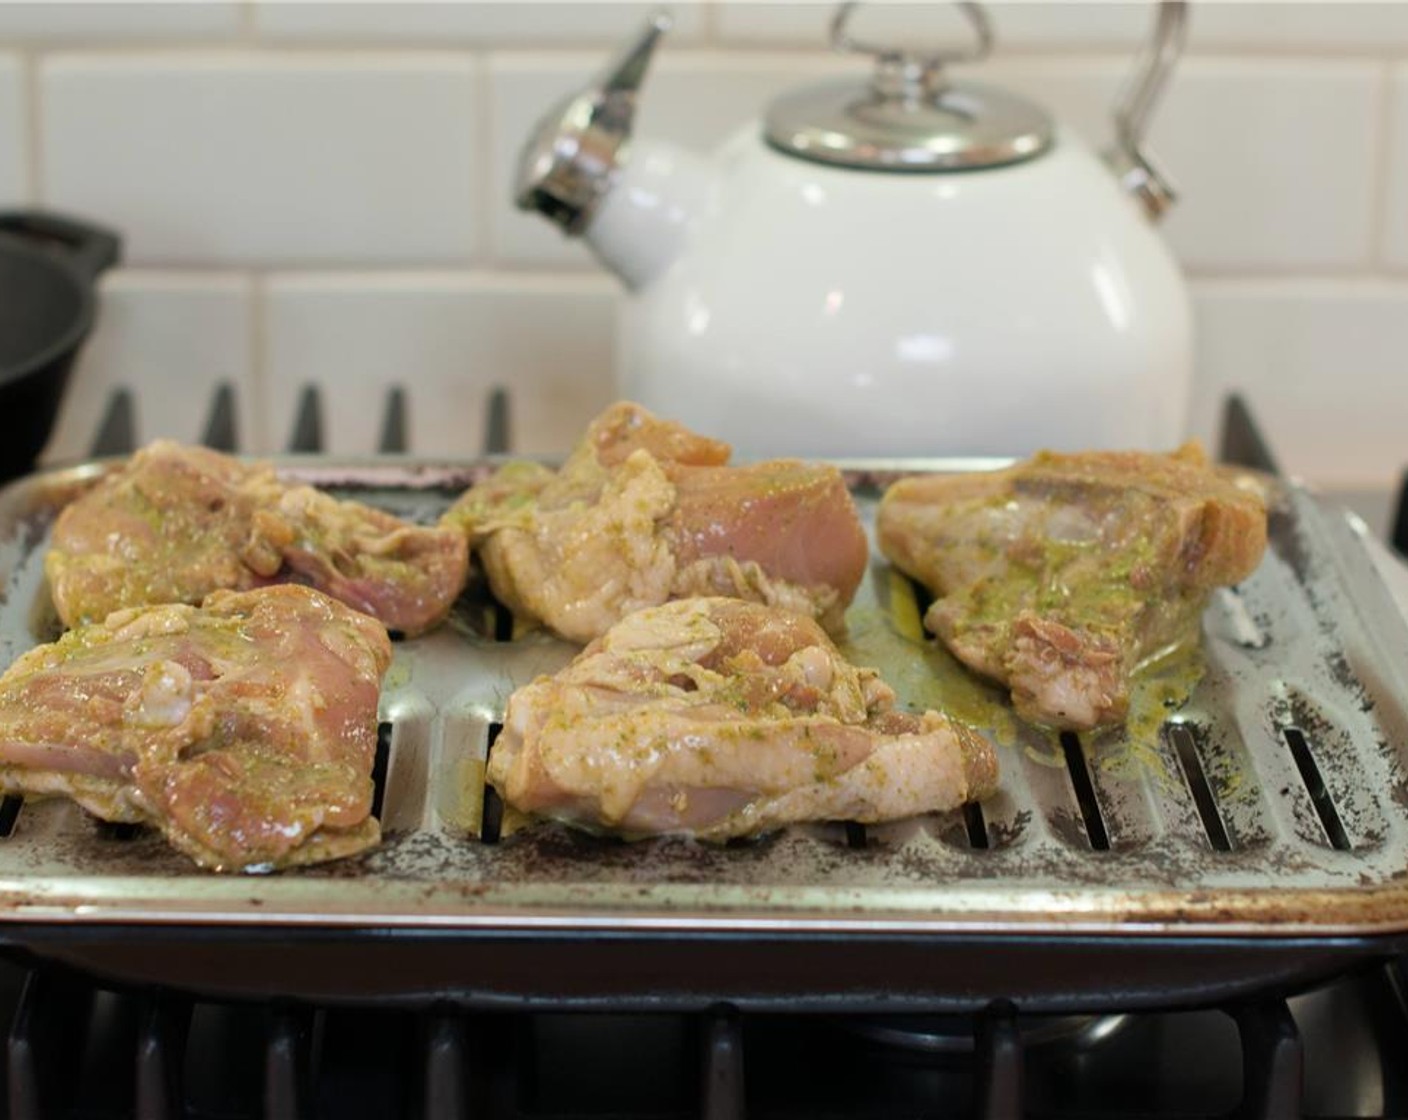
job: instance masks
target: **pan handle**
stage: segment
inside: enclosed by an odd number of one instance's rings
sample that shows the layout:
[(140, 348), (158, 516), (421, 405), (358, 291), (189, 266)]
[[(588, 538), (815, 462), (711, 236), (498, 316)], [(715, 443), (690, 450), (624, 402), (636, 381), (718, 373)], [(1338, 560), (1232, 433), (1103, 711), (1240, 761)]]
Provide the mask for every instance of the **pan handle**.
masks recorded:
[(119, 261), (121, 254), (121, 240), (116, 234), (102, 227), (74, 219), (40, 211), (0, 211), (0, 232), (19, 237), (51, 252), (70, 263), (91, 283), (106, 269)]

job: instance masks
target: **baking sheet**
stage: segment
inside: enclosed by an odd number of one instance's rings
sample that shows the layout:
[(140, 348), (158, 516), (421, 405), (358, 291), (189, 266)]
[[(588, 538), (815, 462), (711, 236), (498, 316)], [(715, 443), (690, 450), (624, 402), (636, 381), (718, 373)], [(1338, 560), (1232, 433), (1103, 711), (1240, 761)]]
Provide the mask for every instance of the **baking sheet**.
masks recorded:
[[(495, 843), (483, 840), (484, 765), (493, 729), (513, 688), (564, 664), (575, 650), (539, 632), (496, 641), (504, 622), (480, 587), (465, 593), (446, 627), (398, 645), (380, 705), (388, 747), (380, 848), (349, 860), (267, 876), (222, 877), (200, 872), (149, 830), (114, 829), (60, 800), (27, 802), (0, 844), (0, 922), (272, 923), (335, 927), (592, 930), (1076, 933), (1365, 934), (1408, 931), (1408, 632), (1353, 526), (1299, 488), (1275, 483), (1269, 553), (1251, 580), (1216, 595), (1204, 618), (1203, 664), (1177, 667), (1142, 684), (1129, 730), (1068, 739), (1021, 725), (989, 687), (973, 681), (915, 627), (921, 610), (912, 586), (876, 555), (849, 616), (851, 652), (878, 664), (911, 707), (948, 696), (998, 742), (1002, 788), (975, 813), (949, 812), (861, 830), (841, 822), (793, 827), (755, 841), (719, 847), (676, 838), (625, 844), (547, 822), (513, 822)], [(102, 469), (91, 465), (25, 479), (0, 493), (0, 657), (5, 661), (58, 632), (41, 569), (56, 510)], [(284, 474), (429, 522), (490, 465), (384, 460), (283, 460)], [(883, 486), (902, 472), (983, 468), (990, 462), (845, 464), (868, 530)], [(1323, 788), (1306, 778), (1307, 754)]]

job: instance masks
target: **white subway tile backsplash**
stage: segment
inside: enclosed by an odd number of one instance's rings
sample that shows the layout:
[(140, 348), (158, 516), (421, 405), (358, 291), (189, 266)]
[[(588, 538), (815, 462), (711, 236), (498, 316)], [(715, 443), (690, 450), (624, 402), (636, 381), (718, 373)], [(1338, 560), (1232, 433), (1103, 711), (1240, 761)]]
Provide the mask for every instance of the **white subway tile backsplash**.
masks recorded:
[(322, 386), (330, 451), (352, 454), (376, 449), (385, 397), (392, 386), (408, 387), (409, 445), (418, 454), (469, 458), (482, 453), (488, 393), (497, 385), (510, 390), (513, 450), (524, 453), (565, 452), (589, 418), (613, 397), (615, 297), (609, 281), (588, 276), (553, 279), (493, 275), (413, 274), (357, 276), (308, 274), (272, 277), (266, 288), (263, 367), (267, 428), (276, 448), (291, 430), (299, 392), (308, 383)]
[(1393, 68), (1388, 130), (1387, 175), (1383, 197), (1384, 245), (1384, 262), (1396, 269), (1408, 269), (1408, 63)]
[(202, 41), (226, 39), (238, 35), (244, 25), (240, 0), (186, 0), (155, 2), (132, 0), (101, 0), (92, 3), (75, 0), (5, 0), (0, 5), (0, 42), (61, 42), (66, 44), (147, 41)]
[(480, 202), (480, 103), (475, 64), (467, 57), (438, 53), (376, 55), (193, 52), (58, 55), (42, 63), (42, 178), (45, 203), (86, 212), (124, 230), (132, 263), (251, 265), (289, 263), (464, 263), (478, 251), (476, 209)]
[(241, 439), (255, 441), (251, 370), (251, 298), (246, 278), (226, 274), (117, 271), (101, 282), (98, 321), (74, 368), (54, 433), (43, 457), (50, 463), (86, 458), (113, 389), (124, 386), (134, 388), (137, 435), (143, 441), (162, 436), (191, 441), (198, 439), (217, 385), (225, 381), (234, 386)]
[(628, 37), (655, 10), (666, 6), (674, 19), (670, 41), (683, 42), (698, 40), (704, 29), (704, 4), (695, 0), (662, 5), (643, 0), (615, 0), (605, 3), (553, 2), (516, 0), (409, 0), (329, 3), (324, 0), (255, 0), (254, 17), (257, 34), (265, 40), (375, 42), (534, 46), (596, 44), (611, 45)]
[[(1284, 3), (1221, 1), (1190, 4), (1188, 14), (1188, 51), (1239, 49), (1291, 51), (1371, 52), (1408, 46), (1408, 4), (1397, 2), (1362, 3), (1346, 0)], [(999, 2), (986, 5), (996, 36), (997, 57), (1006, 49), (1035, 50), (1134, 49), (1153, 31), (1155, 2), (1071, 2), (1048, 0), (1041, 2)], [(755, 0), (721, 0), (715, 15), (718, 39), (727, 43), (824, 47), (834, 4), (814, 2), (759, 2)], [(853, 33), (860, 39), (907, 46), (956, 46), (968, 41), (964, 25), (955, 13), (929, 0), (895, 0), (863, 6), (852, 19)]]
[(26, 123), (27, 112), (23, 66), (18, 56), (0, 53), (0, 208), (29, 202), (29, 162)]
[(1328, 486), (1387, 486), (1408, 462), (1404, 434), (1408, 405), (1405, 357), (1408, 353), (1408, 284), (1272, 280), (1246, 283), (1207, 281), (1194, 286), (1199, 338), (1193, 430), (1209, 440), (1219, 431), (1220, 404), (1230, 390), (1246, 396), (1284, 470)]
[(1215, 3), (1192, 3), (1189, 16), (1190, 48), (1195, 51), (1204, 48), (1327, 52), (1378, 52), (1408, 47), (1408, 5), (1400, 2), (1357, 2), (1353, 0), (1332, 0), (1270, 4), (1262, 0), (1221, 0)]
[(779, 94), (801, 86), (847, 75), (859, 81), (870, 71), (866, 61), (828, 54), (780, 53), (731, 55), (721, 52), (663, 53), (640, 98), (639, 136), (660, 137), (706, 152), (718, 146), (743, 124), (760, 118), (769, 101)]
[(1373, 257), (1376, 156), (1381, 119), (1383, 68), (1375, 62), (1268, 61), (1196, 59), (1180, 67), (1152, 124), (1151, 147), (1180, 188), (1182, 200), (1167, 218), (1166, 231), (1182, 260), (1191, 268), (1214, 270), (1344, 270), (1368, 267)]
[[(639, 98), (639, 113), (635, 136), (668, 140), (707, 153), (736, 129), (759, 115), (772, 96), (798, 85), (845, 73), (859, 74), (856, 63), (832, 57), (797, 54), (724, 55), (712, 52), (666, 53), (657, 58)], [(505, 54), (494, 60), (491, 70), (493, 108), (490, 213), (492, 255), (496, 262), (532, 266), (588, 267), (592, 257), (581, 244), (567, 240), (540, 217), (519, 213), (512, 205), (512, 185), (520, 150), (539, 119), (565, 95), (582, 86), (603, 64), (600, 55)]]
[(1038, 1), (1034, 2), (998, 3), (991, 7), (999, 54), (1004, 46), (1028, 50), (1075, 50), (1098, 49), (1133, 50), (1150, 35), (1154, 24), (1156, 4), (1150, 0), (1139, 2), (1054, 3)]
[[(726, 45), (764, 44), (771, 46), (822, 48), (828, 44), (828, 27), (835, 5), (804, 0), (794, 3), (736, 1), (717, 4), (714, 16), (716, 37)], [(864, 22), (855, 16), (855, 33), (872, 39), (901, 32), (912, 35), (914, 22), (924, 25), (931, 23), (941, 31), (955, 36), (962, 33), (962, 23), (946, 13), (928, 18), (913, 5), (898, 3), (880, 3), (866, 6)], [(935, 5), (935, 12), (944, 12)]]
[(1107, 58), (1045, 56), (995, 60), (984, 68), (983, 81), (1023, 95), (1042, 106), (1060, 122), (1071, 129), (1086, 145), (1097, 151), (1103, 151), (1113, 139), (1112, 103), (1126, 77), (1128, 68), (1123, 61)]
[[(1004, 48), (1053, 48), (1134, 47), (1148, 31), (1153, 11), (1150, 3), (1034, 3), (993, 3), (986, 6), (994, 30), (998, 57)], [(826, 47), (829, 42), (829, 26), (836, 4), (819, 2), (760, 2), (756, 0), (722, 0), (715, 12), (716, 34), (723, 43)], [(971, 41), (972, 33), (955, 8), (922, 0), (866, 4), (851, 18), (850, 29), (855, 39), (882, 44), (943, 48), (959, 47)]]

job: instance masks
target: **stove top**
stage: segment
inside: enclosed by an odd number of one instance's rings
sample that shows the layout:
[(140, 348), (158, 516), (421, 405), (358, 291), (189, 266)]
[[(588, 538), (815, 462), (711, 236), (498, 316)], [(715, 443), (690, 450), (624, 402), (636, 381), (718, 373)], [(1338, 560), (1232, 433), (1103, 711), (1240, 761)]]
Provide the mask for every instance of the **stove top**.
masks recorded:
[[(359, 1118), (363, 1117), (652, 1118), (1045, 1117), (1408, 1116), (1408, 1009), (1402, 961), (1369, 963), (1305, 991), (1268, 990), (1254, 997), (1192, 1010), (1161, 1009), (1155, 994), (1126, 1015), (1032, 1015), (999, 1000), (977, 1015), (837, 1015), (822, 1010), (743, 1013), (725, 1005), (694, 1012), (472, 1010), (447, 1003), (413, 1010), (291, 1001), (239, 1002), (153, 988), (125, 987), (19, 954), (0, 965), (0, 1023), (7, 1023), (6, 1114), (15, 1120), (73, 1118)], [(134, 444), (131, 398), (116, 398), (94, 451), (119, 454)], [(290, 449), (317, 450), (321, 433), (317, 395), (307, 395)], [(237, 445), (228, 393), (213, 407), (206, 442), (230, 451)], [(389, 399), (382, 450), (404, 450), (404, 394)], [(507, 450), (508, 397), (499, 392), (491, 409), (486, 449)], [(1408, 577), (1385, 548), (1375, 559), (1408, 608)]]
[(392, 1010), (189, 1002), (161, 993), (108, 990), (54, 969), (30, 973), (0, 967), (0, 1008), (10, 1019), (7, 1096), (10, 1117), (103, 1120), (131, 1117), (205, 1120), (411, 1118), (642, 1118), (709, 1117), (800, 1118), (1097, 1117), (1408, 1117), (1408, 1019), (1393, 966), (1361, 971), (1281, 1003), (1106, 1017), (1023, 1017), (1021, 1031), (1008, 1038), (1007, 1008), (976, 1017), (850, 1017), (821, 1014), (739, 1016), (725, 1009), (704, 1015), (589, 1013), (461, 1013), (449, 1008), (412, 1013)]

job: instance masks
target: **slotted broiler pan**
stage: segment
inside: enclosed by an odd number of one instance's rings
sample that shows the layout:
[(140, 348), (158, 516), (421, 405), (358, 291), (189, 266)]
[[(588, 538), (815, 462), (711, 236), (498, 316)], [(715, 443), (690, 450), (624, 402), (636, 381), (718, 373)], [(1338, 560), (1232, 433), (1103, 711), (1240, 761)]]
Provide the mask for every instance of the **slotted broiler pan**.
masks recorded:
[[(267, 877), (201, 874), (152, 832), (99, 823), (65, 800), (6, 802), (0, 822), (0, 940), (123, 981), (163, 983), (213, 994), (422, 1001), (447, 998), (474, 1005), (696, 1007), (724, 999), (744, 1006), (858, 1010), (971, 1009), (1001, 995), (1046, 1012), (1221, 1001), (1270, 986), (1287, 990), (1408, 945), (1408, 632), (1354, 528), (1297, 486), (1274, 481), (1269, 553), (1250, 581), (1216, 595), (1205, 616), (1205, 671), (1184, 705), (1161, 709), (1158, 679), (1146, 684), (1129, 731), (1063, 738), (1024, 727), (988, 702), (1002, 766), (1001, 791), (978, 808), (867, 829), (841, 822), (791, 828), (759, 840), (714, 847), (677, 838), (625, 844), (507, 815), (484, 786), (484, 763), (510, 691), (569, 660), (571, 648), (540, 633), (514, 634), (510, 620), (473, 586), (441, 629), (398, 646), (383, 692), (377, 804), (387, 839), (368, 855)], [(0, 493), (0, 656), (7, 661), (58, 632), (41, 565), (55, 511), (104, 469), (96, 464), (27, 478)], [(919, 632), (915, 589), (876, 556), (850, 616), (854, 657), (880, 664), (909, 702), (925, 702), (932, 671), (953, 672), (946, 654)], [(394, 458), (341, 462), (285, 459), (286, 474), (419, 520), (431, 520), (490, 464), (444, 465)], [(868, 526), (884, 486), (902, 471), (971, 469), (984, 463), (854, 464), (846, 473)]]

